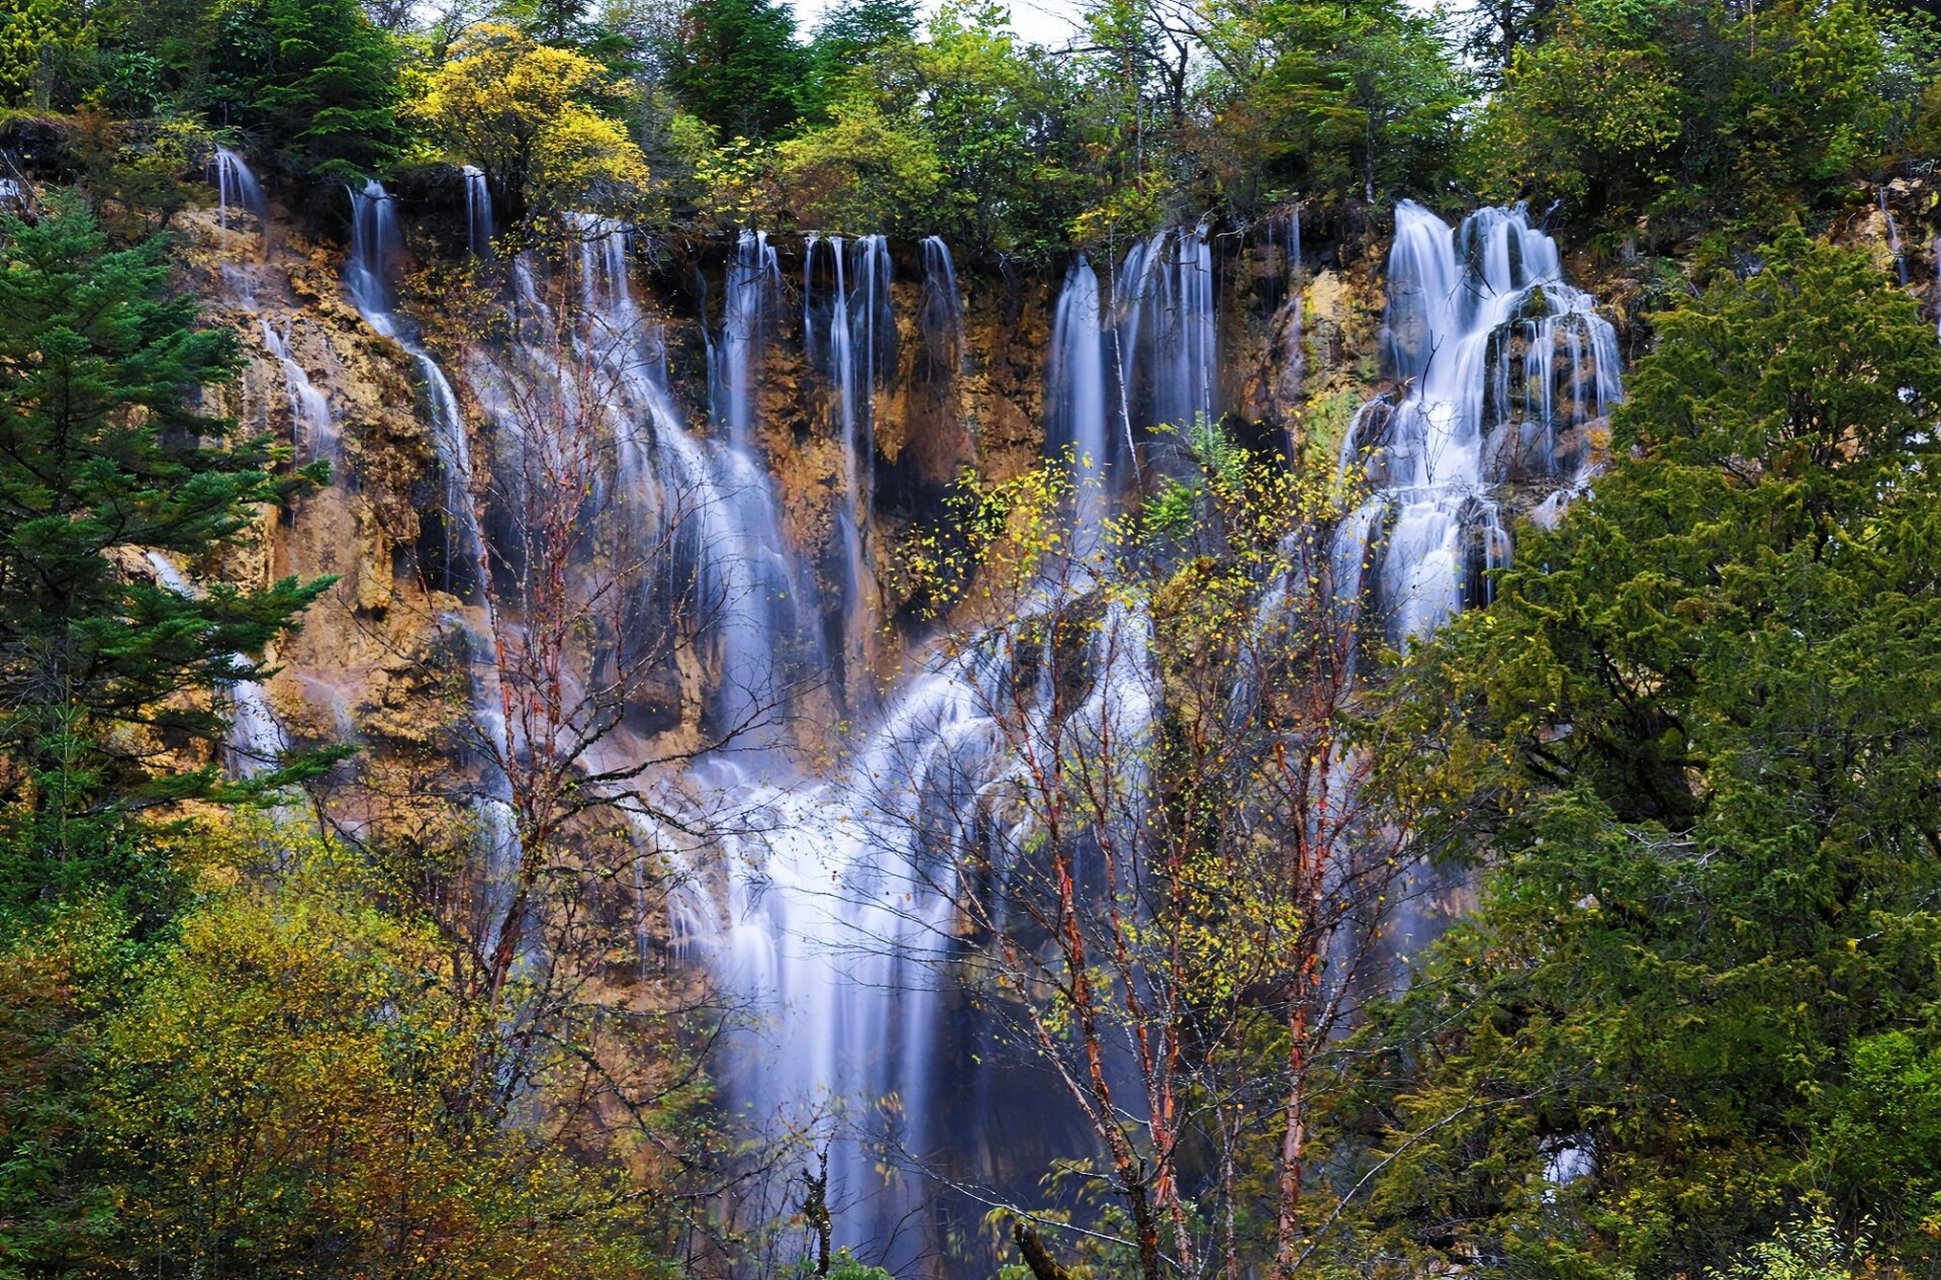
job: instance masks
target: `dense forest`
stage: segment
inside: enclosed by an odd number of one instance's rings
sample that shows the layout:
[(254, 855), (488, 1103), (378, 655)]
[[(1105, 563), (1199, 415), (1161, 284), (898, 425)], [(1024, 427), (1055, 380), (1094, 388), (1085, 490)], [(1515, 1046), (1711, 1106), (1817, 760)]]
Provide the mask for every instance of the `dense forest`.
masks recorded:
[(1941, 404), (1941, 9), (1893, 0), (1071, 0), (1068, 39), (1026, 41), (999, 3), (842, 0), (800, 16), (783, 0), (0, 0), (0, 1277), (1030, 1280), (1486, 1275), (1532, 1280), (1786, 1280), (1941, 1275), (1941, 479), (1930, 461)]

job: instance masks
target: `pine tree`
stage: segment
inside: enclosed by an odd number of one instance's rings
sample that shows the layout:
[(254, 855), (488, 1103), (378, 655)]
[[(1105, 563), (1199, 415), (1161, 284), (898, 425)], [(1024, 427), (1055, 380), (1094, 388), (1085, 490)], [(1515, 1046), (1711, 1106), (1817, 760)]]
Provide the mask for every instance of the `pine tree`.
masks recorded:
[(1931, 437), (1941, 394), (1941, 353), (1915, 302), (1864, 252), (1812, 243), (1793, 231), (1763, 250), (1759, 273), (1730, 278), (1656, 318), (1658, 348), (1640, 363), (1614, 425), (1615, 464), (1554, 533), (1528, 532), (1490, 610), (1462, 617), (1415, 663), (1415, 704), (1433, 725), (1413, 763), (1445, 769), (1436, 783), (1449, 811), (1462, 811), (1448, 779), (1466, 776), (1476, 818), (1463, 833), (1488, 853), (1479, 908), (1371, 1035), (1390, 1050), (1364, 1059), (1366, 1092), (1344, 1123), (1373, 1127), (1364, 1226), (1433, 1271), (1435, 1257), (1535, 1276), (1698, 1275), (1722, 1266), (1807, 1208), (1827, 1208), (1847, 1233), (1870, 1219), (1903, 1261), (1933, 1266), (1932, 1208), (1941, 1202), (1941, 1092), (1931, 1084), (1941, 1055), (1941, 916), (1941, 525)]
[(230, 375), (236, 361), (228, 333), (198, 327), (194, 299), (169, 291), (165, 240), (114, 251), (77, 197), (61, 195), (38, 223), (0, 217), (0, 625), (0, 890), (14, 904), (125, 871), (127, 816), (147, 805), (226, 794), (214, 765), (178, 773), (172, 748), (218, 737), (224, 726), (216, 687), (267, 673), (237, 653), (261, 652), (328, 583), (286, 579), (260, 591), (217, 586), (192, 598), (152, 581), (142, 560), (151, 550), (193, 562), (241, 543), (255, 523), (254, 504), (279, 502), (318, 477), (311, 471), (273, 475), (283, 456), (264, 439), (221, 444), (231, 425), (197, 411), (200, 390)]

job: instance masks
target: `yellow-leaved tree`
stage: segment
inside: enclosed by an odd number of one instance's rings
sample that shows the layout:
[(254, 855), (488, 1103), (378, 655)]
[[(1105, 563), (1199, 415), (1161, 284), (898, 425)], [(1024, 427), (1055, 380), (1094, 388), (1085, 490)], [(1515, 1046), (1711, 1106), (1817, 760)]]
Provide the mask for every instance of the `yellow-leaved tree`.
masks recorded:
[(622, 205), (638, 199), (648, 186), (647, 160), (624, 126), (599, 108), (620, 102), (628, 86), (613, 79), (601, 64), (576, 52), (540, 44), (508, 24), (484, 23), (471, 27), (452, 45), (445, 63), (415, 77), (406, 112), (436, 145), (485, 172), (498, 207), (516, 218), (573, 204)]

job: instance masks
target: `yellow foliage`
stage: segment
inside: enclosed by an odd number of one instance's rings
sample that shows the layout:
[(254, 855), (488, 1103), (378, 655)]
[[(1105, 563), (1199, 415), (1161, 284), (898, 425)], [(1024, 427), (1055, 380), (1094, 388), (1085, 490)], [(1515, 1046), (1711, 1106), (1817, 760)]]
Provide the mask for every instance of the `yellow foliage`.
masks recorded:
[(430, 1272), (452, 1277), (634, 1277), (649, 1274), (621, 1172), (573, 1153), (542, 1125), (508, 1126), (494, 1078), (500, 1038), (453, 981), (453, 953), (430, 927), (378, 907), (355, 862), (337, 850), (297, 838), (287, 866), (267, 885), (213, 863), (196, 877), (201, 899), (180, 921), (179, 938), (142, 967), (138, 988), (101, 1029), (95, 1101), (104, 1154), (121, 1184), (111, 1189), (124, 1229), (143, 1241), (145, 1255), (162, 1270), (270, 1273), (326, 1239), (343, 1274)]
[(602, 65), (576, 52), (539, 44), (508, 24), (481, 23), (465, 31), (440, 67), (416, 77), (405, 113), (452, 154), (482, 169), (496, 185), (519, 193), (529, 207), (541, 208), (588, 200), (611, 204), (635, 197), (648, 185), (646, 158), (619, 123), (587, 104), (589, 100), (620, 93), (626, 86), (613, 82)]

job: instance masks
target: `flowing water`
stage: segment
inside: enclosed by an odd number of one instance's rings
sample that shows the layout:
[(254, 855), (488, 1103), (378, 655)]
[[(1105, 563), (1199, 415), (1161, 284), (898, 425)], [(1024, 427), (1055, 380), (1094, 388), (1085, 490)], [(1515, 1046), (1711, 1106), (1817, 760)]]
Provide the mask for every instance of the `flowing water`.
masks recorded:
[(1565, 281), (1555, 241), (1530, 223), (1524, 208), (1479, 210), (1453, 229), (1423, 207), (1406, 201), (1398, 206), (1396, 233), (1388, 264), (1389, 299), (1384, 328), (1384, 359), (1394, 386), (1359, 409), (1342, 443), (1342, 471), (1362, 474), (1381, 517), (1365, 516), (1346, 526), (1368, 540), (1342, 552), (1375, 569), (1373, 582), (1356, 575), (1396, 644), (1421, 638), (1460, 608), (1487, 599), (1489, 571), (1507, 564), (1511, 544), (1499, 507), (1498, 486), (1513, 479), (1562, 482), (1565, 490), (1580, 486), (1589, 457), (1582, 429), (1604, 417), (1622, 394), (1615, 331), (1595, 310), (1594, 299)]
[(239, 154), (226, 147), (217, 147), (211, 161), (218, 193), (218, 226), (224, 232), (228, 232), (233, 214), (244, 213), (255, 219), (258, 233), (266, 237), (268, 228), (267, 203), (260, 185), (247, 164)]
[[(232, 681), (220, 687), (231, 704), (231, 728), (223, 755), (225, 770), (232, 778), (251, 779), (277, 767), (290, 745), (270, 705), (266, 691), (256, 680)], [(199, 594), (198, 589), (167, 556), (158, 551), (148, 551), (146, 558), (162, 587), (178, 595), (190, 598)], [(254, 665), (246, 655), (237, 654), (231, 659), (236, 666)]]
[(259, 321), (266, 351), (276, 360), (283, 371), (298, 445), (309, 459), (335, 459), (341, 450), (339, 425), (326, 397), (313, 383), (306, 369), (293, 356), (290, 345), (295, 319), (293, 314), (279, 331), (266, 316)]
[(345, 270), (345, 283), (357, 309), (371, 329), (397, 342), (413, 360), (419, 371), (441, 470), (444, 492), (442, 522), (445, 538), (443, 573), (446, 588), (467, 595), (479, 589), (485, 573), (485, 547), (476, 512), (470, 437), (455, 390), (441, 365), (424, 347), (413, 328), (397, 314), (396, 280), (406, 261), (402, 229), (394, 199), (374, 180), (351, 192), (353, 237), (352, 254)]
[(486, 176), (483, 171), (474, 166), (466, 165), (462, 170), (465, 188), (467, 242), (468, 250), (473, 256), (481, 258), (491, 257), (492, 239), (495, 233), (492, 198)]
[[(1036, 622), (1091, 598), (1115, 505), (1136, 488), (1157, 427), (1215, 421), (1222, 412), (1216, 258), (1206, 228), (1175, 228), (1135, 245), (1108, 282), (1082, 257), (1071, 263), (1055, 306), (1046, 385), (1046, 444), (1075, 457), (1068, 545), (1088, 567), (1046, 578), (1013, 620), (951, 648), (918, 648), (909, 676), (841, 749), (835, 766), (803, 764), (790, 733), (801, 689), (826, 679), (856, 697), (876, 611), (870, 557), (878, 398), (899, 366), (890, 251), (882, 237), (808, 239), (800, 283), (802, 352), (837, 461), (836, 521), (819, 596), (810, 549), (790, 543), (761, 453), (766, 370), (781, 335), (786, 284), (776, 247), (759, 231), (742, 232), (725, 271), (719, 327), (707, 335), (709, 432), (687, 421), (669, 377), (662, 325), (635, 294), (629, 229), (585, 218), (566, 288), (552, 288), (536, 259), (513, 263), (509, 349), (467, 374), (482, 410), (521, 448), (518, 404), (540, 390), (563, 408), (600, 416), (613, 442), (611, 473), (601, 479), (638, 536), (663, 540), (666, 568), (641, 588), (653, 605), (675, 600), (708, 676), (704, 725), (729, 740), (683, 780), (696, 817), (724, 818), (705, 842), (694, 823), (642, 823), (642, 838), (691, 873), (669, 907), (676, 946), (744, 1013), (721, 1078), (724, 1100), (766, 1144), (804, 1139), (827, 1148), (837, 1240), (908, 1275), (940, 1241), (927, 1187), (881, 1148), (923, 1157), (967, 1146), (963, 1117), (1001, 1109), (966, 1047), (976, 1037), (945, 962), (959, 956), (956, 871), (970, 850), (1000, 875), (1033, 845), (1026, 793), (1049, 760), (1123, 759), (1122, 795), (1142, 793), (1137, 761), (1158, 709), (1149, 620), (1121, 604), (1101, 603), (1073, 690), (1053, 690)], [(1509, 556), (1500, 492), (1512, 480), (1573, 494), (1586, 480), (1585, 433), (1621, 395), (1615, 336), (1587, 296), (1564, 282), (1555, 245), (1519, 210), (1482, 210), (1453, 229), (1416, 205), (1399, 207), (1383, 353), (1395, 384), (1358, 413), (1343, 448), (1343, 468), (1368, 470), (1372, 494), (1343, 524), (1331, 556), (1339, 606), (1352, 612), (1367, 598), (1398, 641), (1417, 638), (1482, 593), (1485, 572)], [(374, 183), (355, 196), (356, 243), (346, 282), (365, 317), (418, 361), (446, 477), (470, 494), (471, 455), (451, 385), (394, 311), (402, 242), (388, 196)], [(967, 358), (961, 288), (946, 244), (926, 240), (915, 330), (926, 376), (957, 377)], [(479, 690), (481, 730), (505, 736), (490, 689)], [(1299, 222), (1289, 221), (1286, 271), (1299, 280)], [(477, 544), (487, 535), (458, 519), (455, 534)], [(1114, 821), (1137, 822), (1135, 801)]]

